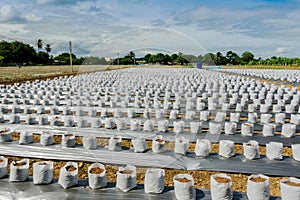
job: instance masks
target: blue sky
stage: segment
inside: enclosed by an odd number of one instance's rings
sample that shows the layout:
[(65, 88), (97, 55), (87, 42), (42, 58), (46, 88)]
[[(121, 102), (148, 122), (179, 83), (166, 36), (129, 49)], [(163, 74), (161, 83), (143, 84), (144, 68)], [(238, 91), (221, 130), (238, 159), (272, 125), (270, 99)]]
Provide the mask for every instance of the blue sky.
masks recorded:
[(45, 44), (51, 44), (54, 55), (68, 50), (68, 41), (72, 40), (74, 53), (80, 56), (87, 55), (93, 55), (113, 57), (118, 53), (125, 54), (130, 50), (134, 50), (139, 55), (156, 51), (175, 52), (180, 52), (197, 55), (212, 52), (220, 51), (225, 54), (230, 49), (240, 54), (245, 51), (252, 51), (256, 57), (284, 56), (291, 57), (299, 57), (300, 47), (300, 0), (254, 0), (250, 1), (238, 0), (225, 1), (221, 0), (212, 0), (208, 1), (192, 0), (181, 1), (177, 0), (0, 0), (0, 40), (19, 40), (33, 45), (38, 38), (42, 38)]

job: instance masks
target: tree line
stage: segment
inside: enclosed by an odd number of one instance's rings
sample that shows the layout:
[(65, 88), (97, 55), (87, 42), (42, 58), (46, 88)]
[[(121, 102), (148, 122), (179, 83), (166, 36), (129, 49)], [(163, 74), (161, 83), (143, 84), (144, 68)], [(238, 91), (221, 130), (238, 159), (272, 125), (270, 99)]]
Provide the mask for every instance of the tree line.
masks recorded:
[[(189, 55), (181, 53), (165, 54), (161, 53), (153, 54), (147, 54), (143, 57), (137, 57), (133, 51), (131, 51), (123, 57), (117, 57), (110, 60), (103, 57), (94, 56), (78, 57), (74, 54), (72, 54), (72, 63), (75, 65), (87, 64), (85, 65), (96, 65), (100, 64), (104, 65), (111, 64), (118, 65), (153, 64), (172, 65), (176, 64), (181, 65), (186, 65), (192, 63), (202, 62), (205, 65), (291, 65), (300, 66), (300, 58), (296, 58), (278, 57), (274, 56), (266, 59), (259, 58), (255, 58), (254, 54), (248, 51), (246, 51), (240, 55), (233, 51), (227, 51), (224, 55), (220, 52), (215, 53), (207, 53), (204, 55)], [(44, 44), (43, 39), (38, 39), (35, 44), (37, 49), (37, 52), (34, 47), (28, 44), (22, 42), (16, 41), (11, 42), (3, 41), (0, 42), (0, 65), (4, 66), (13, 65), (70, 65), (70, 55), (67, 51), (56, 56), (51, 55), (52, 48), (50, 44)]]

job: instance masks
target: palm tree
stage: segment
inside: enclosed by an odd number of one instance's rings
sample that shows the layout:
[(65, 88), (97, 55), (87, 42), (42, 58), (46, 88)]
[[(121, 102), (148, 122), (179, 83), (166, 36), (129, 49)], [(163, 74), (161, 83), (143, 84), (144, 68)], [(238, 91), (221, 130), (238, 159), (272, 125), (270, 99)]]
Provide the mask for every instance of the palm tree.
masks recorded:
[(38, 39), (36, 43), (38, 50), (39, 53), (40, 49), (42, 49), (43, 45), (43, 43), (42, 39)]
[(51, 49), (50, 44), (46, 44), (45, 49), (47, 54), (49, 55), (50, 51), (51, 53), (52, 47)]

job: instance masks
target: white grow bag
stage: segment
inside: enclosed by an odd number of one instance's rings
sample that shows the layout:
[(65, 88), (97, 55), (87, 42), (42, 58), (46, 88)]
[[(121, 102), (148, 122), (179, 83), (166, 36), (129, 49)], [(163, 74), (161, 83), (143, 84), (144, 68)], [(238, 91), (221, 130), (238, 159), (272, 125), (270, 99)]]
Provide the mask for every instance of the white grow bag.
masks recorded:
[(247, 196), (249, 200), (269, 200), (270, 196), (269, 177), (266, 176), (261, 174), (254, 174), (248, 177), (247, 186)]
[(179, 154), (185, 155), (188, 151), (189, 145), (189, 139), (188, 139), (184, 137), (176, 137), (175, 140), (175, 146), (174, 153)]
[[(65, 189), (69, 188), (78, 184), (78, 164), (75, 162), (67, 162), (66, 165), (61, 168), (58, 183)], [(68, 171), (68, 170), (72, 165), (75, 169), (72, 171)]]
[(205, 157), (209, 156), (210, 151), (211, 147), (211, 142), (209, 140), (205, 139), (197, 139), (195, 148), (195, 152), (196, 156), (201, 157)]
[(7, 171), (8, 159), (3, 156), (0, 156), (0, 161), (1, 159), (0, 166), (0, 179), (6, 176), (7, 175)]
[(117, 179), (116, 188), (124, 192), (127, 192), (136, 187), (136, 168), (135, 166), (127, 165), (125, 168), (121, 167), (119, 169), (117, 173)]
[(102, 188), (107, 186), (107, 179), (105, 167), (103, 164), (97, 163), (92, 163), (88, 168), (88, 173), (89, 181), (88, 179), (89, 185), (89, 187), (92, 189), (97, 189)]
[(259, 143), (257, 141), (251, 140), (249, 142), (245, 143), (243, 143), (244, 155), (246, 159), (251, 160), (260, 158), (259, 145)]
[(285, 137), (288, 137), (289, 138), (294, 136), (296, 132), (296, 125), (294, 124), (283, 124), (282, 126), (282, 130), (281, 135)]
[(225, 122), (225, 129), (224, 127), (225, 131), (225, 134), (228, 135), (234, 135), (236, 132), (237, 124), (234, 122)]
[(300, 144), (292, 144), (292, 151), (293, 159), (297, 161), (300, 161)]
[(147, 147), (146, 142), (144, 138), (135, 138), (137, 139), (132, 139), (132, 143), (134, 148), (134, 152), (138, 153), (142, 153), (146, 151), (147, 149)]
[(221, 140), (219, 144), (219, 156), (226, 158), (229, 158), (235, 155), (234, 148), (234, 142), (230, 140)]
[(152, 141), (152, 151), (155, 153), (161, 153), (166, 151), (165, 142), (164, 137), (161, 135), (157, 135)]
[(95, 150), (97, 147), (97, 143), (96, 136), (93, 134), (89, 134), (91, 135), (85, 135), (83, 138), (83, 147), (86, 149), (91, 150)]
[[(212, 200), (231, 200), (233, 197), (232, 184), (231, 177), (225, 174), (215, 174), (210, 176), (210, 184), (211, 194)], [(224, 179), (229, 181), (223, 182), (217, 181), (218, 179), (218, 177)]]
[(283, 158), (283, 144), (278, 142), (271, 142), (266, 144), (266, 154), (267, 158), (269, 158), (271, 160), (282, 160)]
[(48, 184), (52, 182), (53, 176), (53, 162), (51, 161), (44, 161), (40, 162), (37, 162), (33, 164), (33, 183), (36, 184)]
[(178, 174), (174, 176), (173, 180), (176, 199), (181, 200), (192, 200), (196, 199), (196, 190), (194, 186), (194, 180), (192, 176), (188, 174)]
[(147, 169), (145, 176), (145, 184), (144, 182), (145, 189), (145, 193), (149, 193), (158, 194), (163, 192), (164, 188), (164, 184), (165, 170), (163, 169)]
[[(9, 181), (12, 182), (16, 182), (18, 181), (22, 182), (27, 180), (28, 179), (29, 171), (29, 159), (23, 159), (19, 161), (15, 161), (11, 162), (10, 167), (10, 174)], [(20, 165), (21, 164), (23, 165)]]
[(284, 179), (280, 180), (280, 184), (281, 196), (282, 200), (299, 200), (300, 198), (300, 187), (288, 184), (286, 183), (293, 183), (300, 184), (300, 179), (292, 177), (291, 177)]

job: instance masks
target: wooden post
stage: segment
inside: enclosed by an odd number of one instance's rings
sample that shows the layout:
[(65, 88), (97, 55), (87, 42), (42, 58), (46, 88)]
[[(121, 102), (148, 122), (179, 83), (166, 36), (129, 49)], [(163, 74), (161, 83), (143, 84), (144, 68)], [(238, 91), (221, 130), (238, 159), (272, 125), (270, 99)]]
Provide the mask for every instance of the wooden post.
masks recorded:
[(69, 42), (70, 56), (70, 62), (71, 70), (73, 73), (73, 69), (72, 58), (72, 44), (70, 40)]

